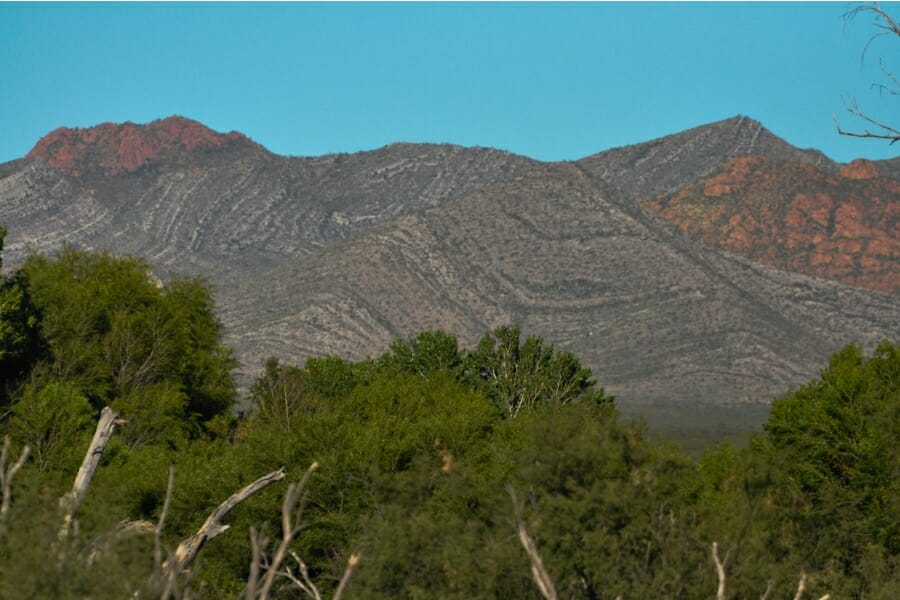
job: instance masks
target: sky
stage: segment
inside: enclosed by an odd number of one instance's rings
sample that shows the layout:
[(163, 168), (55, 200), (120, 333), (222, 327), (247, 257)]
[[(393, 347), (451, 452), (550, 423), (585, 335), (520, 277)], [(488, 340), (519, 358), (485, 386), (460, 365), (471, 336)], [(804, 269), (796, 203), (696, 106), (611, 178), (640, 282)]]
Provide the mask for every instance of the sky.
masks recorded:
[[(175, 114), (197, 120), (218, 131), (240, 131), (276, 153), (307, 156), (374, 149), (396, 141), (429, 142), (494, 147), (544, 160), (572, 160), (610, 148), (644, 141), (740, 114), (752, 117), (795, 146), (818, 148), (835, 160), (894, 158), (900, 154), (900, 144), (838, 136), (832, 119), (837, 115), (845, 128), (864, 127), (846, 112), (842, 98), (853, 97), (867, 112), (896, 126), (900, 118), (900, 97), (880, 94), (871, 84), (886, 82), (878, 61), (900, 73), (900, 38), (875, 39), (862, 62), (863, 47), (875, 31), (869, 16), (846, 23), (841, 16), (855, 4), (835, 3), (200, 3), (0, 4), (0, 163), (25, 155), (41, 136), (60, 126), (85, 127), (105, 122), (147, 122)], [(882, 3), (884, 10), (900, 18), (900, 3)]]

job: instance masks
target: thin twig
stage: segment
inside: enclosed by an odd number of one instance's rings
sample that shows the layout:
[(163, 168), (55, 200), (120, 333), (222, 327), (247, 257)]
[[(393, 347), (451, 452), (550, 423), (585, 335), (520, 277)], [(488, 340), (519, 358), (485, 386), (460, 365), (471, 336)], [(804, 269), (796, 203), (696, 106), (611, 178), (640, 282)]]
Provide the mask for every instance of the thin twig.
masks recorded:
[[(276, 577), (287, 554), (291, 543), (299, 531), (302, 507), (298, 505), (298, 501), (305, 488), (310, 476), (318, 467), (318, 462), (313, 462), (304, 474), (300, 481), (289, 486), (282, 505), (282, 539), (272, 559), (272, 563), (263, 579), (259, 594), (259, 598), (268, 598)], [(292, 520), (292, 514), (297, 508), (297, 518)], [(316, 590), (316, 599), (319, 600), (318, 591)], [(315, 587), (310, 583), (314, 591)]]

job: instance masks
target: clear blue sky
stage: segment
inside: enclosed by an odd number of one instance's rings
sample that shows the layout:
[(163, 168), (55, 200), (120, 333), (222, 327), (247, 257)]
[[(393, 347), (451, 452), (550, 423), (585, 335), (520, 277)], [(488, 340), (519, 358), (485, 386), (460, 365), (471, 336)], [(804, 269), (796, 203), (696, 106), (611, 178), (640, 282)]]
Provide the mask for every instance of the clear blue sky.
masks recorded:
[[(607, 148), (634, 143), (739, 114), (751, 116), (794, 145), (819, 148), (838, 161), (857, 157), (890, 158), (900, 155), (900, 144), (843, 138), (834, 131), (833, 114), (849, 127), (853, 118), (843, 114), (842, 95), (854, 95), (863, 107), (896, 125), (900, 118), (898, 97), (880, 97), (869, 84), (883, 80), (878, 69), (879, 56), (900, 73), (900, 39), (881, 38), (872, 45), (864, 67), (859, 63), (863, 46), (874, 31), (868, 18), (845, 25), (841, 17), (853, 4), (841, 3), (691, 4), (344, 4), (0, 4), (0, 162), (23, 156), (42, 135), (59, 126), (88, 126), (107, 121), (146, 122), (174, 114), (196, 119), (219, 131), (238, 130), (280, 154), (311, 155), (376, 148), (395, 141), (430, 141), (496, 147), (546, 160), (578, 158)], [(900, 17), (900, 4), (882, 4), (886, 10)]]

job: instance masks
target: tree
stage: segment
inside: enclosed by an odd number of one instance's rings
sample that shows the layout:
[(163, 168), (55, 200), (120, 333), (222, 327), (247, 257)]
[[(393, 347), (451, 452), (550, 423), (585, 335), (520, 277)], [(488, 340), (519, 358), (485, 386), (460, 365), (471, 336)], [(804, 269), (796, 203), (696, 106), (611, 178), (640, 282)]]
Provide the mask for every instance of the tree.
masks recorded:
[(264, 372), (250, 388), (250, 396), (251, 404), (255, 411), (255, 418), (274, 425), (286, 431), (290, 431), (293, 417), (300, 409), (305, 393), (305, 380), (303, 371), (295, 367), (280, 364), (276, 358), (269, 358), (265, 365)]
[(36, 390), (53, 383), (63, 384), (87, 399), (96, 411), (106, 405), (127, 409), (131, 417), (122, 435), (132, 444), (147, 443), (149, 431), (170, 428), (142, 421), (173, 417), (183, 422), (206, 423), (218, 415), (228, 414), (236, 394), (231, 372), (235, 363), (230, 350), (221, 344), (221, 326), (215, 316), (211, 292), (200, 280), (175, 280), (160, 286), (145, 262), (135, 258), (83, 251), (69, 247), (50, 257), (35, 255), (28, 257), (17, 275), (29, 306), (33, 305), (34, 327), (47, 351), (31, 370), (29, 382)]
[[(0, 408), (9, 401), (11, 391), (23, 378), (42, 354), (42, 345), (38, 329), (38, 314), (28, 291), (25, 278), (17, 272), (9, 276), (5, 275), (0, 276)], [(7, 231), (5, 227), (0, 227), (0, 267), (2, 267), (2, 256), (3, 242)]]
[(449, 371), (457, 374), (462, 366), (463, 357), (455, 337), (440, 331), (426, 331), (408, 340), (395, 339), (390, 346), (390, 351), (381, 358), (379, 362), (380, 367), (400, 372), (406, 372), (426, 378), (432, 373), (439, 371)]
[(583, 366), (577, 358), (569, 352), (555, 351), (552, 345), (545, 346), (541, 337), (530, 335), (522, 342), (519, 326), (502, 326), (483, 336), (475, 349), (464, 358), (464, 379), (475, 388), (480, 390), (497, 405), (507, 418), (515, 417), (524, 409), (547, 403), (568, 403), (580, 399), (589, 398), (598, 403), (610, 402), (614, 399), (605, 395), (602, 388), (597, 388), (590, 369)]
[[(862, 131), (852, 131), (843, 129), (835, 117), (835, 123), (838, 133), (851, 137), (870, 138), (888, 140), (891, 145), (900, 140), (900, 130), (872, 116), (861, 109), (854, 98), (850, 97), (846, 101), (848, 112), (869, 125), (875, 127), (874, 132), (865, 127)], [(873, 27), (878, 31), (869, 40), (864, 47), (861, 60), (864, 61), (866, 53), (870, 45), (877, 39), (884, 36), (895, 37), (900, 37), (900, 24), (880, 7), (877, 2), (859, 6), (845, 14), (845, 19), (849, 21), (862, 14), (872, 15), (874, 19)], [(872, 85), (881, 92), (900, 97), (900, 79), (879, 59), (879, 66), (887, 83)]]

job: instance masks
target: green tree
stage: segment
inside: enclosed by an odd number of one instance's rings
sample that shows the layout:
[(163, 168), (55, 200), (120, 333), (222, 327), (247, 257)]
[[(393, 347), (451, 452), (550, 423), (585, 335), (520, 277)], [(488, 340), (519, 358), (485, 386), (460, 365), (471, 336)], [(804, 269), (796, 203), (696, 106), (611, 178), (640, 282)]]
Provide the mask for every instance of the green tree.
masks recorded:
[(31, 445), (35, 461), (41, 470), (70, 470), (77, 469), (83, 447), (89, 441), (94, 423), (91, 407), (87, 399), (71, 386), (60, 382), (31, 382), (25, 386), (22, 396), (14, 405), (9, 427), (11, 435), (23, 444)]
[(598, 389), (589, 369), (569, 352), (555, 351), (552, 345), (545, 346), (541, 337), (530, 335), (522, 342), (519, 326), (502, 326), (482, 337), (476, 348), (465, 357), (464, 368), (466, 382), (482, 391), (510, 418), (517, 416), (524, 409), (529, 409), (545, 403), (567, 403), (582, 399), (589, 399), (597, 403), (611, 402), (613, 398), (605, 395), (602, 388)]
[(152, 276), (148, 266), (136, 258), (81, 251), (68, 246), (53, 257), (33, 255), (27, 258), (20, 272), (39, 317), (37, 328), (47, 347), (47, 355), (40, 368), (47, 376), (70, 386), (89, 399), (95, 408), (140, 397), (147, 399), (153, 397), (145, 391), (164, 384), (184, 394), (183, 417), (203, 423), (230, 410), (236, 394), (230, 371), (235, 363), (230, 351), (221, 344), (221, 327), (214, 314), (210, 290), (198, 280), (175, 280), (163, 286)]
[(459, 348), (457, 339), (453, 336), (440, 331), (426, 331), (406, 340), (396, 339), (392, 342), (389, 352), (380, 358), (378, 362), (380, 367), (398, 372), (404, 372), (414, 374), (426, 378), (433, 373), (441, 371), (447, 371), (459, 376), (463, 365), (463, 355)]
[(286, 365), (281, 365), (277, 359), (271, 358), (266, 361), (263, 374), (254, 382), (249, 391), (249, 395), (255, 418), (263, 422), (272, 424), (290, 432), (294, 415), (302, 409), (305, 393), (305, 380), (303, 372), (298, 368)]
[[(38, 328), (38, 313), (31, 300), (24, 277), (18, 272), (13, 274), (0, 276), (0, 407), (8, 403), (12, 391), (24, 378), (42, 354), (42, 346)], [(2, 256), (3, 244), (7, 231), (5, 227), (0, 227), (0, 267), (2, 267)]]
[[(799, 533), (795, 542), (810, 566), (831, 573), (832, 589), (855, 595), (867, 593), (868, 579), (857, 571), (860, 566), (874, 561), (877, 555), (897, 567), (900, 554), (900, 392), (900, 346), (884, 341), (868, 359), (858, 347), (850, 346), (834, 355), (820, 379), (775, 402), (757, 451), (778, 467), (780, 475), (774, 499), (791, 528)], [(860, 588), (843, 588), (851, 580)]]

